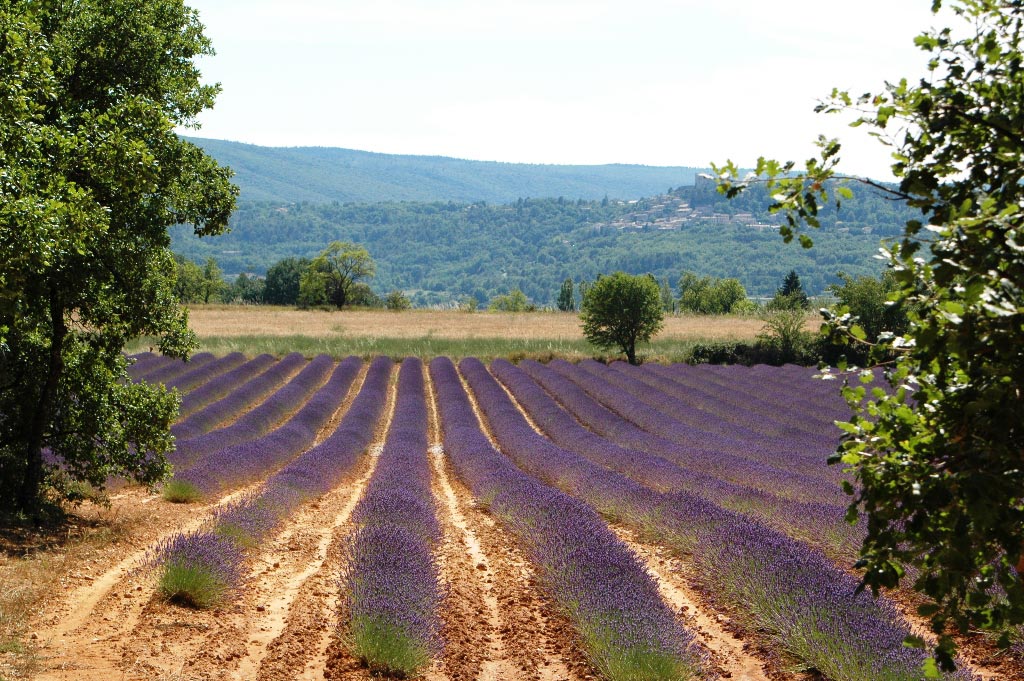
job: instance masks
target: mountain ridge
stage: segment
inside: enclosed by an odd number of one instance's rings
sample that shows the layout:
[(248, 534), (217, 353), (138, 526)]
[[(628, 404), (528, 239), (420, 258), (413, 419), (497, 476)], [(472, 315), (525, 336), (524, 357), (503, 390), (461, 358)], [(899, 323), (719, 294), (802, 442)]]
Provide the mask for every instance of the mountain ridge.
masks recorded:
[(234, 181), (241, 187), (241, 200), (295, 203), (410, 201), (424, 202), (439, 201), (506, 203), (522, 198), (635, 199), (659, 194), (672, 187), (692, 184), (696, 174), (707, 169), (682, 166), (654, 166), (629, 164), (578, 165), (517, 163), (460, 159), (451, 157), (390, 154), (333, 147), (269, 147), (245, 143), (194, 137), (183, 137), (235, 171)]

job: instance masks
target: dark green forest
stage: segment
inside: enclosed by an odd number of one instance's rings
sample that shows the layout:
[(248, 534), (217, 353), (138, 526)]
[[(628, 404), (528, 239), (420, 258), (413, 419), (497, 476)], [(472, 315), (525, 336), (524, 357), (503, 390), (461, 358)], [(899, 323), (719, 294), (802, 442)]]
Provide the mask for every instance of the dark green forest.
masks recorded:
[(874, 257), (883, 238), (898, 234), (909, 213), (904, 207), (871, 190), (863, 190), (836, 210), (822, 211), (822, 227), (811, 250), (783, 243), (771, 225), (780, 223), (767, 209), (770, 202), (763, 192), (752, 191), (732, 203), (715, 193), (688, 186), (660, 196), (630, 202), (609, 200), (522, 199), (506, 204), (440, 202), (316, 203), (243, 202), (231, 220), (232, 233), (212, 239), (197, 240), (184, 229), (172, 230), (174, 250), (197, 262), (213, 256), (229, 276), (243, 272), (263, 274), (271, 264), (287, 256), (313, 257), (331, 240), (351, 241), (367, 247), (378, 268), (371, 285), (375, 291), (403, 290), (417, 306), (451, 303), (470, 295), (482, 303), (518, 287), (537, 305), (552, 305), (565, 278), (592, 280), (599, 274), (620, 270), (630, 273), (651, 273), (674, 286), (683, 272), (739, 279), (751, 296), (771, 296), (790, 269), (797, 272), (810, 295), (823, 293), (827, 285), (839, 282), (838, 271), (853, 275), (878, 274), (883, 264)]

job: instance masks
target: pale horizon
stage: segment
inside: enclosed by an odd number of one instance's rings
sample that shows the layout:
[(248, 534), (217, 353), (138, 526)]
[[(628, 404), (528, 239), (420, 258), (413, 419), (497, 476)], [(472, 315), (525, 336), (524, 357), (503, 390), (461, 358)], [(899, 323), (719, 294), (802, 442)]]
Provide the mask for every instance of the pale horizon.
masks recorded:
[(263, 146), (341, 148), (377, 153), (540, 165), (627, 165), (704, 167), (729, 160), (750, 168), (760, 155), (798, 162), (813, 155), (816, 135), (839, 136), (843, 144), (841, 171), (890, 180), (888, 151), (863, 130), (850, 129), (842, 120), (813, 113), (814, 105), (836, 86), (857, 93), (881, 90), (886, 79), (920, 78), (927, 56), (913, 45), (913, 37), (934, 23), (927, 0), (896, 3), (867, 0), (852, 10), (846, 3), (794, 0), (784, 3), (643, 0), (627, 3), (614, 0), (529, 0), (513, 5), (452, 0), (384, 0), (373, 3), (300, 0), (285, 7), (269, 0), (191, 0), (218, 55), (199, 60), (205, 81), (223, 85), (215, 108), (200, 115), (201, 129), (179, 129), (183, 135)]

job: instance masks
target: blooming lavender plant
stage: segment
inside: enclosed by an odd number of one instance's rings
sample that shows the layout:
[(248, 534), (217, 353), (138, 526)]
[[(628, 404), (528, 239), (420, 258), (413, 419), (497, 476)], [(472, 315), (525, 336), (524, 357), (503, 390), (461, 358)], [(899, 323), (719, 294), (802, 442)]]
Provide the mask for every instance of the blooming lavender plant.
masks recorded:
[(422, 363), (417, 358), (407, 358), (400, 369), (395, 410), (377, 466), (364, 495), (352, 516), (358, 527), (349, 545), (348, 559), (342, 581), (348, 604), (349, 618), (346, 638), (352, 651), (374, 671), (412, 675), (440, 650), (438, 610), (442, 601), (434, 548), (441, 534), (432, 499), (427, 434), (427, 415)]
[(242, 566), (246, 552), (268, 536), (304, 501), (327, 492), (349, 475), (366, 451), (384, 407), (391, 364), (388, 358), (377, 358), (371, 364), (360, 390), (336, 430), (321, 443), (305, 452), (268, 480), (262, 487), (218, 511), (209, 526), (200, 532), (176, 535), (159, 547), (150, 562), (161, 567), (161, 591), (178, 602), (198, 607), (209, 607), (238, 588), (242, 575)]
[[(817, 503), (797, 502), (770, 494), (764, 491), (720, 480), (714, 476), (685, 468), (646, 450), (621, 447), (586, 429), (566, 411), (523, 370), (504, 360), (495, 360), (491, 365), (491, 371), (508, 389), (533, 420), (555, 444), (620, 473), (641, 484), (659, 492), (685, 491), (699, 496), (727, 509), (753, 516), (762, 522), (820, 548), (837, 558), (849, 560), (854, 557), (861, 533), (845, 522), (845, 513), (842, 507)], [(551, 380), (556, 384), (568, 380), (555, 375)]]
[[(697, 471), (731, 482), (802, 502), (824, 502), (844, 507), (846, 500), (835, 481), (824, 486), (820, 480), (796, 474), (789, 470), (767, 465), (752, 455), (742, 456), (728, 449), (730, 445), (711, 435), (674, 424), (667, 416), (645, 405), (631, 404), (629, 397), (588, 373), (573, 375), (568, 367), (554, 361), (547, 368), (533, 362), (524, 362), (523, 367), (581, 421), (586, 427), (624, 447), (649, 451), (687, 469)], [(558, 374), (573, 381), (558, 381), (550, 369), (558, 369)], [(667, 432), (676, 436), (671, 440), (651, 431)]]
[(150, 383), (164, 383), (175, 378), (180, 375), (214, 361), (215, 357), (212, 353), (205, 352), (195, 354), (186, 361), (175, 359), (154, 369), (140, 376), (140, 380)]
[[(239, 403), (251, 404), (251, 400), (245, 395), (238, 396), (233, 406), (233, 413), (242, 415), (229, 426), (187, 439), (182, 436), (174, 452), (168, 458), (178, 471), (185, 469), (205, 456), (221, 451), (229, 447), (257, 439), (281, 423), (297, 406), (305, 403), (323, 384), (328, 377), (334, 364), (330, 356), (320, 355), (312, 360), (293, 378), (256, 407), (244, 412), (245, 407), (239, 408)], [(177, 439), (187, 424), (179, 424), (183, 427), (178, 430), (172, 426), (172, 433)]]
[(251, 380), (271, 367), (276, 361), (271, 354), (262, 354), (241, 365), (212, 378), (183, 396), (179, 410), (179, 420), (184, 419), (213, 402), (222, 398), (234, 389)]
[(164, 382), (168, 390), (175, 389), (182, 393), (187, 393), (194, 388), (207, 382), (223, 373), (236, 367), (245, 361), (245, 355), (239, 352), (235, 352), (224, 356), (191, 368), (191, 369)]
[(566, 612), (596, 668), (610, 679), (686, 679), (698, 677), (704, 661), (692, 638), (660, 598), (655, 583), (624, 544), (610, 530), (597, 514), (575, 499), (549, 487), (521, 471), (493, 447), (484, 436), (452, 363), (444, 357), (431, 361), (431, 373), (436, 389), (446, 450), (458, 476), (520, 540), (539, 573), (544, 586)]
[[(661, 541), (691, 556), (706, 590), (737, 610), (749, 628), (762, 630), (797, 659), (836, 680), (857, 681), (868, 678), (901, 680), (919, 679), (926, 654), (902, 646), (911, 631), (887, 599), (877, 599), (857, 590), (858, 580), (834, 566), (823, 554), (759, 523), (726, 510), (688, 493), (660, 494), (553, 444), (534, 431), (480, 361), (466, 358), (459, 365), (503, 450), (530, 473), (549, 479), (598, 509), (611, 511), (643, 531), (660, 533)], [(960, 671), (960, 678), (971, 678), (969, 673)]]
[(184, 466), (193, 458), (181, 450), (181, 443), (198, 437), (239, 416), (255, 405), (260, 403), (270, 394), (279, 388), (301, 367), (307, 364), (301, 353), (291, 353), (262, 373), (234, 389), (224, 397), (191, 414), (182, 421), (172, 426), (171, 431), (178, 442), (180, 448), (168, 458), (173, 463)]
[(207, 608), (223, 600), (240, 582), (245, 552), (229, 537), (205, 530), (174, 536), (156, 548), (152, 558), (152, 563), (161, 565), (161, 574), (158, 585), (159, 592), (171, 602), (197, 608)]
[(328, 381), (290, 418), (282, 425), (262, 436), (233, 444), (204, 455), (195, 464), (176, 474), (175, 479), (189, 483), (204, 495), (209, 495), (239, 484), (256, 479), (281, 466), (312, 445), (319, 430), (325, 426), (340, 405), (359, 370), (362, 361), (355, 357), (350, 357), (340, 363)]

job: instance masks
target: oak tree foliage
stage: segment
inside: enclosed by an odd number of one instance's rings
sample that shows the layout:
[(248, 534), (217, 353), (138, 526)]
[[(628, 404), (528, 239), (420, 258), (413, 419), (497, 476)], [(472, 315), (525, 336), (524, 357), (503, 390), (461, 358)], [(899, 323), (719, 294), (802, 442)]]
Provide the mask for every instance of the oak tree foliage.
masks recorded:
[[(865, 126), (892, 150), (897, 189), (885, 189), (918, 210), (921, 218), (907, 222), (902, 239), (885, 251), (896, 286), (889, 299), (907, 311), (905, 332), (881, 333), (875, 340), (878, 357), (896, 356), (887, 366), (890, 391), (854, 383), (844, 390), (854, 412), (834, 460), (843, 462), (855, 476), (849, 518), (864, 514), (867, 526), (860, 559), (864, 586), (875, 591), (898, 585), (910, 574), (914, 588), (928, 600), (920, 609), (939, 638), (935, 659), (943, 669), (954, 666), (954, 634), (983, 630), (998, 633), (1000, 645), (1009, 645), (1024, 624), (1024, 583), (1015, 569), (1024, 548), (1024, 122), (1024, 67), (1020, 39), (1024, 24), (1024, 4), (1019, 0), (934, 0), (932, 10), (954, 25), (925, 31), (914, 41), (928, 56), (928, 75), (914, 83), (904, 79), (887, 84), (883, 91), (856, 96), (836, 89), (818, 110), (857, 112), (856, 125)], [(843, 185), (830, 194), (828, 181), (842, 178), (836, 170), (841, 149), (838, 141), (819, 138), (821, 154), (797, 170), (795, 164), (759, 159), (756, 178), (741, 178), (731, 162), (719, 169), (725, 191), (733, 195), (752, 182), (767, 182), (777, 210), (786, 216), (785, 238), (812, 244), (805, 227), (815, 227), (820, 206), (845, 201), (851, 190)], [(865, 328), (850, 314), (838, 314), (830, 323), (854, 342), (869, 340)]]
[(167, 428), (176, 414), (176, 397), (159, 388), (127, 381), (124, 344), (139, 335), (154, 335), (163, 354), (185, 358), (195, 344), (173, 292), (175, 267), (169, 248), (168, 227), (189, 223), (200, 236), (224, 231), (237, 194), (228, 171), (174, 133), (175, 126), (194, 126), (198, 113), (212, 105), (219, 87), (201, 84), (194, 58), (213, 53), (195, 12), (176, 0), (78, 0), (74, 2), (11, 1), (0, 4), (0, 506), (28, 511), (36, 510), (43, 493), (59, 480), (70, 481), (60, 491), (70, 496), (81, 481), (100, 486), (112, 474), (152, 483), (166, 474), (165, 454), (173, 444)]
[(585, 338), (594, 345), (603, 348), (616, 348), (625, 354), (630, 364), (637, 364), (636, 347), (638, 343), (646, 343), (661, 329), (664, 315), (659, 285), (651, 275), (631, 275), (620, 271), (609, 275), (600, 277), (588, 287), (582, 301), (580, 314)]
[(311, 261), (301, 275), (299, 287), (299, 304), (304, 307), (328, 305), (338, 308), (361, 302), (366, 298), (365, 291), (357, 288), (368, 278), (372, 278), (375, 273), (375, 264), (367, 250), (361, 246), (349, 242), (333, 241), (320, 254)]

